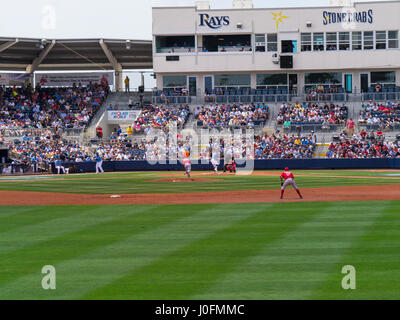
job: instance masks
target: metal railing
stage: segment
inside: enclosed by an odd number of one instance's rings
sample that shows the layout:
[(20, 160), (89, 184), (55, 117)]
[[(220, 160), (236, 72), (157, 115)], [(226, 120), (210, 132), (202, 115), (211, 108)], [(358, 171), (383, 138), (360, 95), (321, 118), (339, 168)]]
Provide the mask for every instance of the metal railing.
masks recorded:
[(371, 100), (376, 101), (396, 101), (400, 100), (400, 92), (375, 92), (373, 93), (367, 92), (361, 94), (361, 101), (367, 101)]
[(52, 128), (48, 129), (30, 128), (24, 128), (26, 129), (20, 128), (8, 128), (6, 129), (2, 129), (1, 132), (2, 136), (8, 138), (17, 138), (22, 137), (26, 135), (30, 135), (32, 137), (38, 137), (42, 136), (45, 132), (49, 130), (52, 134), (54, 133), (54, 129)]
[[(231, 103), (229, 104), (238, 103), (242, 104), (259, 103), (280, 103), (296, 101), (303, 102), (310, 102), (314, 101), (319, 102), (345, 102), (350, 100), (350, 98), (358, 100), (355, 94), (339, 93), (335, 93), (333, 94), (318, 94), (314, 96), (305, 94), (303, 95), (286, 94), (244, 95), (218, 95), (186, 96), (153, 96), (151, 100), (153, 104), (193, 104), (216, 103)], [(361, 102), (361, 94), (357, 97)]]
[(288, 125), (281, 124), (275, 123), (275, 130), (278, 130), (284, 132), (288, 132), (307, 133), (313, 131), (337, 132), (341, 131), (345, 129), (345, 124), (325, 124), (321, 123), (309, 124), (298, 124), (296, 123)]
[(213, 95), (191, 96), (152, 96), (152, 104), (188, 104), (221, 103), (262, 103), (268, 103), (285, 102), (290, 101), (293, 95), (287, 94), (271, 94), (267, 95)]
[(161, 96), (153, 95), (150, 101), (154, 104), (189, 104), (218, 103), (273, 103), (299, 101), (300, 102), (329, 102), (366, 101), (370, 100), (377, 101), (400, 101), (400, 92), (370, 93), (364, 92), (366, 93), (320, 93), (314, 94), (304, 93), (300, 95), (292, 94), (267, 94), (245, 95), (220, 95), (212, 94), (208, 95), (186, 96)]
[(360, 123), (357, 125), (361, 128), (368, 130), (375, 130), (379, 129), (386, 130), (400, 130), (400, 123), (384, 124), (386, 123), (374, 124)]
[(76, 137), (80, 136), (83, 132), (84, 128), (63, 128), (61, 132), (67, 137)]

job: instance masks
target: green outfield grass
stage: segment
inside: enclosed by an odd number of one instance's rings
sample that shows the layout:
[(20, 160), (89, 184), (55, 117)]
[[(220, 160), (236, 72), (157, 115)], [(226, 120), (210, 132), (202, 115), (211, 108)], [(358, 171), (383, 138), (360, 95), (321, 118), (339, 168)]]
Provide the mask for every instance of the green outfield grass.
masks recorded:
[[(325, 202), (317, 203), (173, 205), (144, 205), (104, 207), (90, 206), (16, 207), (0, 207), (1, 232), (0, 263), (0, 299), (310, 299), (400, 299), (400, 225), (399, 221), (400, 201), (337, 203)], [(57, 272), (57, 290), (46, 291), (41, 288), (41, 268), (45, 265), (54, 265)], [(357, 289), (349, 291), (341, 289), (341, 267), (351, 264), (357, 271)]]
[[(102, 175), (87, 174), (83, 175), (65, 175), (33, 178), (23, 177), (13, 177), (0, 179), (0, 190), (29, 191), (75, 193), (109, 194), (114, 193), (171, 193), (217, 191), (250, 190), (275, 189), (280, 188), (279, 171), (273, 171), (277, 176), (251, 175), (247, 176), (223, 175), (217, 175), (209, 177), (220, 181), (190, 182), (151, 182), (155, 179), (169, 178), (157, 172), (125, 173), (109, 173)], [(296, 181), (299, 187), (303, 188), (316, 187), (345, 186), (395, 184), (400, 184), (400, 176), (396, 179), (383, 175), (391, 173), (378, 173), (363, 171), (332, 171), (296, 171), (295, 174), (302, 175), (307, 173), (308, 177), (297, 176)], [(182, 172), (165, 172), (162, 174), (170, 174), (180, 178), (186, 177)], [(338, 176), (340, 177), (321, 177), (325, 174)], [(353, 178), (357, 175), (366, 178)], [(37, 179), (32, 182), (28, 179)]]
[[(400, 299), (400, 197), (398, 201), (327, 202), (225, 204), (76, 206), (0, 206), (0, 299)], [(15, 190), (86, 193), (131, 193), (246, 190), (279, 188), (278, 176), (218, 176), (219, 181), (187, 183), (165, 183), (145, 181), (162, 178), (157, 172), (136, 173), (112, 173), (104, 175), (77, 175), (50, 177), (35, 181), (13, 180), (0, 180), (0, 190)], [(367, 176), (385, 173), (353, 171), (295, 171), (309, 176), (295, 178), (301, 188), (324, 186), (398, 184), (400, 179), (374, 178)], [(356, 268), (356, 290), (344, 290), (341, 286), (342, 277), (341, 270), (347, 264)], [(43, 290), (41, 268), (46, 265), (53, 265), (56, 269), (56, 290)], [(320, 177), (322, 173), (329, 175), (347, 175), (342, 177), (332, 178)], [(349, 178), (355, 175), (366, 175), (365, 179)]]

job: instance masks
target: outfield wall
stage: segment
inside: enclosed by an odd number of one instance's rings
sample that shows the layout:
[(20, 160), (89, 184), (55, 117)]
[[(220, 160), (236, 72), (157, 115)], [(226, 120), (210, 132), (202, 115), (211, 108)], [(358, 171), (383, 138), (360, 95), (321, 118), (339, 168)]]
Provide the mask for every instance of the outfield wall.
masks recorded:
[[(400, 158), (396, 159), (280, 159), (258, 160), (254, 160), (254, 169), (259, 170), (282, 169), (287, 166), (292, 169), (400, 169)], [(103, 169), (108, 172), (129, 171), (183, 171), (183, 166), (179, 163), (169, 163), (152, 165), (145, 161), (103, 161)], [(85, 162), (81, 163), (65, 163), (64, 165), (71, 168), (76, 165), (77, 172), (95, 172), (95, 162)], [(192, 170), (212, 170), (211, 164), (192, 164)], [(223, 164), (220, 164), (219, 169), (223, 170)], [(55, 174), (56, 171), (53, 164), (52, 169)], [(244, 167), (244, 164), (237, 166)]]

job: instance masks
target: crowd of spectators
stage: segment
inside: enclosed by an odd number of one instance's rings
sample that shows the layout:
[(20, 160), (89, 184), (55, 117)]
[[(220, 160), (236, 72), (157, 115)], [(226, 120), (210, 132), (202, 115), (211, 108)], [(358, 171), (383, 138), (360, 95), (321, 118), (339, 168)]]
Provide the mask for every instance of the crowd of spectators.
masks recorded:
[(332, 94), (344, 93), (343, 88), (344, 87), (337, 86), (333, 84), (331, 85), (324, 85), (320, 84), (318, 85), (312, 86), (305, 89), (306, 96), (306, 100), (309, 101), (326, 100), (330, 100)]
[(57, 159), (64, 161), (76, 161), (79, 157), (83, 161), (92, 161), (90, 154), (83, 149), (78, 143), (74, 143), (63, 139), (57, 131), (46, 129), (38, 136), (34, 136), (30, 133), (26, 133), (21, 140), (4, 142), (3, 145), (9, 149), (9, 153), (14, 162), (19, 164), (23, 164), (27, 166), (35, 166), (34, 173), (39, 169), (39, 164), (48, 169), (51, 164)]
[(274, 159), (279, 158), (286, 159), (295, 158), (293, 159), (306, 158), (312, 158), (316, 144), (315, 135), (302, 136), (283, 134), (274, 134), (270, 135), (267, 134), (255, 137), (255, 159)]
[(342, 106), (331, 103), (320, 104), (311, 102), (301, 104), (297, 102), (292, 104), (288, 104), (286, 103), (282, 104), (277, 119), (277, 124), (287, 127), (293, 124), (298, 124), (302, 125), (311, 124), (345, 124), (348, 116), (348, 108), (343, 104)]
[(396, 104), (391, 102), (382, 103), (374, 102), (370, 100), (368, 103), (362, 105), (358, 121), (360, 125), (377, 125), (382, 128), (388, 130), (393, 129), (396, 125), (400, 125), (400, 103)]
[(381, 130), (368, 132), (363, 130), (358, 134), (353, 134), (351, 137), (344, 133), (330, 143), (326, 157), (329, 158), (349, 158), (353, 159), (366, 158), (400, 158), (400, 148), (398, 142), (391, 142), (386, 140)]
[(188, 105), (151, 105), (144, 107), (141, 113), (135, 122), (133, 126), (134, 132), (141, 133), (148, 133), (152, 129), (162, 129), (166, 130), (170, 127), (176, 125), (177, 128), (182, 128), (189, 116), (190, 109)]
[(220, 150), (219, 159), (230, 159), (234, 158), (237, 161), (243, 160), (264, 159), (271, 159), (312, 158), (316, 143), (316, 139), (315, 135), (301, 136), (282, 134), (266, 134), (262, 135), (257, 135), (251, 138), (247, 137), (243, 135), (231, 137), (231, 141), (226, 141), (225, 139), (211, 139), (205, 153), (200, 153), (200, 159), (211, 159), (216, 150)]
[(29, 85), (22, 87), (10, 87), (0, 86), (0, 129), (27, 128), (84, 128), (89, 122), (107, 96), (108, 92), (108, 86), (97, 84), (92, 84), (86, 87), (78, 87), (75, 85), (68, 88), (42, 88), (39, 86), (34, 89)]
[(269, 107), (264, 104), (253, 104), (239, 104), (241, 105), (234, 104), (230, 105), (230, 104), (213, 105), (198, 107), (195, 111), (195, 117), (197, 121), (197, 125), (200, 127), (209, 128), (232, 128), (237, 127), (254, 128), (255, 125), (264, 123), (269, 117)]
[(110, 141), (107, 143), (102, 143), (97, 147), (96, 152), (100, 154), (104, 160), (118, 161), (127, 160), (144, 160), (153, 161), (176, 160), (180, 158), (184, 150), (190, 150), (192, 136), (184, 136), (181, 134), (177, 134), (176, 139), (172, 140), (170, 136), (166, 135), (152, 135), (140, 140), (130, 138), (120, 132), (113, 132)]

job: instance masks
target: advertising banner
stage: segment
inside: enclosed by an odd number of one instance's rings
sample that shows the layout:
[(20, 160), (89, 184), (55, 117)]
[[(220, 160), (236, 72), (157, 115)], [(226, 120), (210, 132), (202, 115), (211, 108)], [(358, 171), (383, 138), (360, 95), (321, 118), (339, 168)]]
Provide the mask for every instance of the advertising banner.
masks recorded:
[(119, 111), (115, 110), (117, 111), (108, 111), (108, 120), (111, 121), (136, 121), (140, 113), (140, 111), (136, 110), (131, 111), (127, 110), (123, 111), (124, 110)]
[(35, 78), (36, 84), (41, 86), (60, 87), (70, 87), (74, 84), (77, 86), (86, 86), (90, 83), (101, 83), (107, 81), (108, 85), (114, 85), (114, 77), (113, 72), (102, 72), (100, 73), (36, 73)]
[(27, 85), (30, 81), (30, 74), (22, 73), (0, 73), (0, 85), (11, 86), (20, 86)]

